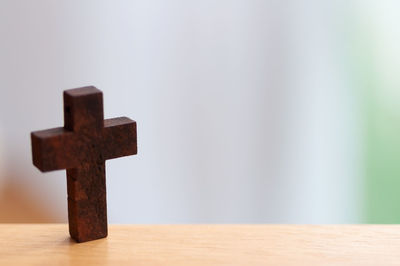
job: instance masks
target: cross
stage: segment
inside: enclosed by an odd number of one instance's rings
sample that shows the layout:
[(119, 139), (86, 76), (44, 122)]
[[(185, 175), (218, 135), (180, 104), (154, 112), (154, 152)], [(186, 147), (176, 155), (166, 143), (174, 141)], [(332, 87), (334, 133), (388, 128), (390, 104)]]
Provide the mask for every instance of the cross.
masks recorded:
[(64, 91), (64, 127), (60, 127), (51, 129), (33, 132), (31, 134), (33, 164), (43, 172), (55, 170), (66, 169), (67, 175), (68, 210), (69, 230), (71, 237), (78, 242), (83, 242), (106, 237), (107, 233), (106, 189), (105, 174), (105, 160), (137, 154), (136, 122), (126, 117), (122, 117), (104, 120), (103, 111), (103, 92), (92, 86)]

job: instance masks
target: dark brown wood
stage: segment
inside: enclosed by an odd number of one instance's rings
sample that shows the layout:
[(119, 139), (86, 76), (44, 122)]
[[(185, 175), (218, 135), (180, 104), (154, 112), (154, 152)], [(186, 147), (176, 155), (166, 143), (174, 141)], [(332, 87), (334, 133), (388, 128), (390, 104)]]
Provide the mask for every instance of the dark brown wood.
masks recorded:
[(122, 117), (104, 120), (103, 113), (103, 96), (101, 91), (91, 86), (64, 91), (64, 127), (32, 132), (31, 137), (33, 164), (43, 172), (63, 169), (67, 169), (68, 216), (70, 236), (78, 242), (83, 242), (106, 237), (107, 231), (106, 187), (105, 178), (105, 160), (137, 154), (136, 122), (126, 117)]

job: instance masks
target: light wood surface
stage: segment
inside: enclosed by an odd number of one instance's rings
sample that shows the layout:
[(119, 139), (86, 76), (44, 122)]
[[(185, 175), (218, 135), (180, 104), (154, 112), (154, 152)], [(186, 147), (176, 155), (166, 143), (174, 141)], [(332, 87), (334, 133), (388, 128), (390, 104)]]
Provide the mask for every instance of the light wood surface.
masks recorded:
[(0, 265), (396, 265), (400, 264), (400, 225), (323, 226), (283, 225), (109, 225), (109, 238), (78, 244), (69, 239), (67, 224), (0, 224)]

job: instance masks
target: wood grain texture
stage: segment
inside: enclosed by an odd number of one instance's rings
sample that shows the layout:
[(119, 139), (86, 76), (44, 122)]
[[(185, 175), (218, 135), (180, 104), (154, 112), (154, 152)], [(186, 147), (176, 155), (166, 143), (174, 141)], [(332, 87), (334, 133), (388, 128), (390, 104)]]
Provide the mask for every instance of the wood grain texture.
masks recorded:
[(278, 225), (109, 225), (109, 238), (77, 244), (65, 235), (69, 228), (64, 224), (0, 224), (0, 265), (398, 265), (400, 261), (400, 225), (322, 226)]

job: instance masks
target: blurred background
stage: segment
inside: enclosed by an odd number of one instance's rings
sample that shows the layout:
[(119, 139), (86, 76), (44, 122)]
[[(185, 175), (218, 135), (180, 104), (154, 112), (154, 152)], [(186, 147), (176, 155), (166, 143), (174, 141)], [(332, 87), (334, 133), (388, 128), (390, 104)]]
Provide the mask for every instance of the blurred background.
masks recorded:
[(105, 117), (128, 116), (138, 122), (138, 155), (107, 161), (108, 220), (112, 223), (400, 223), (400, 15), (400, 2), (393, 0), (323, 1), (315, 0), (287, 1), (269, 0), (175, 1), (150, 0), (142, 1), (36, 1), (0, 0), (0, 222), (67, 222), (67, 198), (65, 171), (42, 173), (31, 164), (30, 132), (63, 125), (62, 90), (93, 84), (104, 92)]

